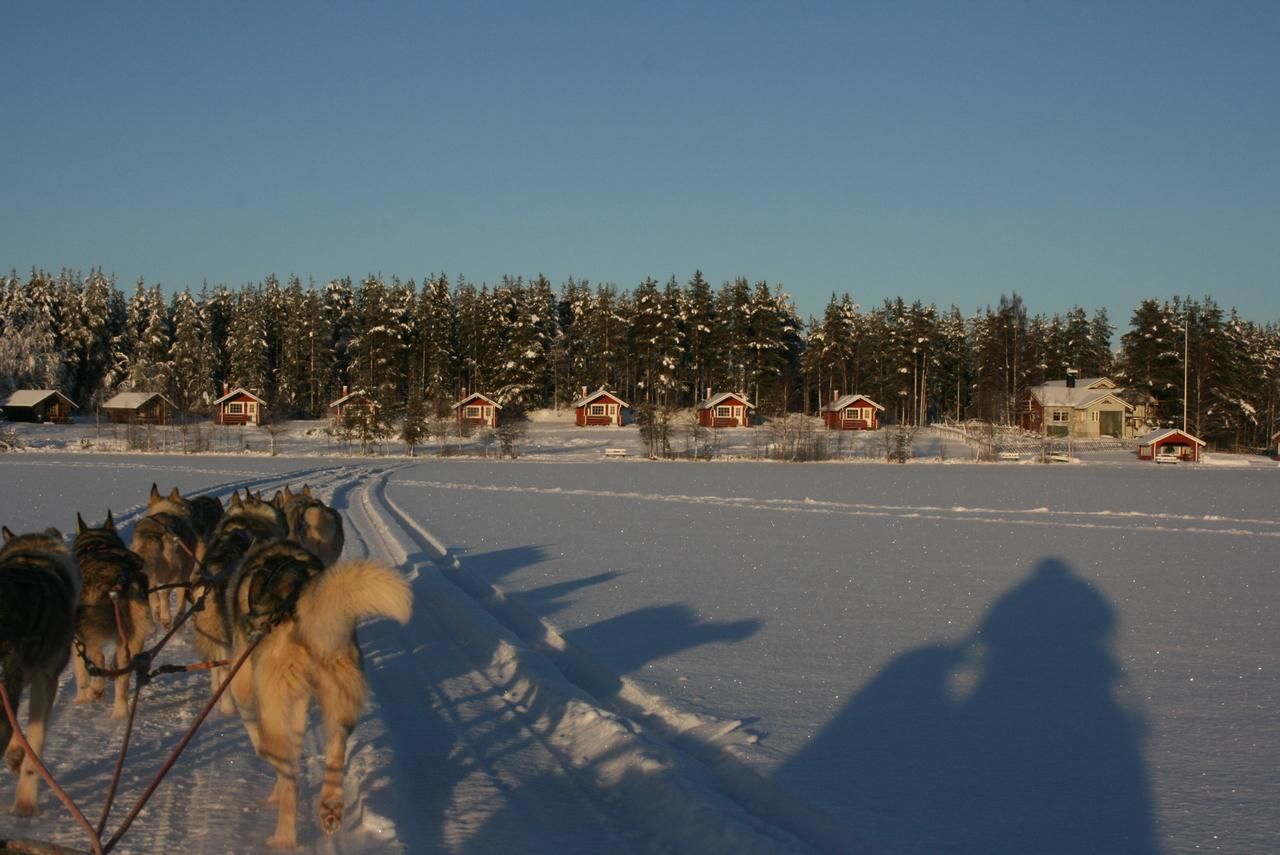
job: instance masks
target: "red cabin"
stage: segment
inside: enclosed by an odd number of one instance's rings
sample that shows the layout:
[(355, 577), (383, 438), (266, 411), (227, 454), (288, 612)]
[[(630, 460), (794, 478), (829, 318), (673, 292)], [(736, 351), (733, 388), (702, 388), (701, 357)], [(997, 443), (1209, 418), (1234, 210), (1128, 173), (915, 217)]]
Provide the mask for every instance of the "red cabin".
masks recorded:
[(826, 427), (830, 429), (855, 430), (875, 430), (879, 428), (880, 414), (885, 408), (864, 395), (858, 394), (836, 396), (823, 410), (822, 414)]
[(498, 427), (499, 412), (500, 406), (487, 396), (477, 392), (467, 395), (464, 390), (463, 397), (452, 405), (459, 426), (487, 427), (494, 428)]
[(572, 403), (575, 410), (575, 421), (578, 426), (623, 426), (623, 411), (630, 406), (622, 399), (602, 388), (589, 394), (583, 389), (583, 395)]
[(265, 401), (256, 395), (242, 388), (238, 388), (225, 394), (214, 402), (214, 413), (215, 423), (222, 425), (261, 425), (266, 411)]
[(1206, 445), (1204, 441), (1184, 431), (1172, 427), (1152, 432), (1138, 438), (1138, 460), (1153, 460), (1157, 462), (1200, 462), (1202, 449)]
[(741, 393), (722, 393), (714, 396), (708, 395), (708, 398), (697, 405), (698, 422), (701, 426), (715, 428), (751, 427), (751, 414), (755, 409), (753, 404)]

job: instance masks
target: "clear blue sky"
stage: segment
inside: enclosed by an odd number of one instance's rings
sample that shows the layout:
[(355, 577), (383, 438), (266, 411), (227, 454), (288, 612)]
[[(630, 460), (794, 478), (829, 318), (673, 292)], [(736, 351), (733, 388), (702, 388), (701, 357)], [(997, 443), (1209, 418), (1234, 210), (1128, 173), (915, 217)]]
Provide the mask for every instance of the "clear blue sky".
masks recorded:
[(104, 267), (127, 291), (140, 276), (168, 289), (261, 281), (268, 273), (317, 281), (376, 273), (419, 281), (436, 270), (492, 283), (505, 273), (635, 286), (645, 275), (684, 282), (699, 267), (714, 285), (738, 275), (784, 285), (803, 314), (820, 313), (830, 293), (847, 291), (865, 307), (895, 295), (973, 311), (1017, 290), (1033, 313), (1104, 307), (1122, 330), (1140, 298), (1208, 294), (1256, 322), (1280, 322), (1280, 2), (730, 2), (173, 3), (17, 2), (0, 5), (0, 114), (6, 123), (0, 148), (0, 269)]

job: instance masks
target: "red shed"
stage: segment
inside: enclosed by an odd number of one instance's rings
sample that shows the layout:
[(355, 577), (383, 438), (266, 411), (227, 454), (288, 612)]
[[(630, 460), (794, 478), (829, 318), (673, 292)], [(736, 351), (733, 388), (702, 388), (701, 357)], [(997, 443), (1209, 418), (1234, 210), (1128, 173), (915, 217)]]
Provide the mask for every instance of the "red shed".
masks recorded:
[(836, 396), (822, 411), (825, 426), (830, 429), (857, 430), (875, 430), (879, 428), (879, 415), (885, 408), (864, 395), (858, 394)]
[(713, 396), (708, 393), (708, 398), (697, 405), (697, 414), (700, 426), (718, 428), (747, 427), (751, 426), (751, 414), (755, 409), (753, 404), (741, 393), (723, 393)]
[(487, 396), (477, 392), (467, 395), (464, 389), (463, 396), (451, 406), (456, 414), (457, 422), (460, 427), (465, 425), (496, 428), (498, 424), (500, 406)]
[(589, 395), (584, 387), (582, 396), (571, 404), (575, 410), (575, 418), (577, 426), (623, 426), (623, 411), (630, 406), (622, 399), (602, 388)]
[(261, 425), (266, 410), (265, 401), (256, 395), (239, 387), (222, 396), (214, 402), (214, 418), (217, 425)]
[(1158, 462), (1175, 462), (1182, 461), (1199, 462), (1202, 448), (1206, 445), (1204, 441), (1184, 431), (1172, 427), (1151, 432), (1138, 438), (1138, 459), (1143, 460), (1154, 460)]

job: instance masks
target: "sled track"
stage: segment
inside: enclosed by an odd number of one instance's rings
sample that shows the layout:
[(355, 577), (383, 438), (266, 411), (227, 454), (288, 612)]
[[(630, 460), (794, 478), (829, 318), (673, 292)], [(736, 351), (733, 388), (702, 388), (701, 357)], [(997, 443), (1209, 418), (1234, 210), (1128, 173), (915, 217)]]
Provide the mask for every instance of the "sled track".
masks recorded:
[[(837, 822), (801, 804), (753, 772), (738, 756), (754, 742), (737, 721), (721, 721), (682, 712), (604, 667), (584, 651), (572, 648), (553, 626), (511, 603), (501, 591), (466, 575), (465, 561), (458, 561), (438, 538), (394, 503), (385, 493), (392, 470), (366, 478), (348, 515), (370, 554), (401, 564), (415, 577), (416, 621), (421, 617), (438, 625), (474, 669), (474, 676), (523, 732), (523, 739), (553, 754), (560, 772), (572, 776), (603, 817), (620, 817), (639, 839), (638, 850), (769, 852), (849, 851), (857, 836)], [(485, 746), (470, 738), (464, 721), (457, 737), (483, 762)], [(618, 699), (609, 709), (598, 701), (594, 688), (611, 686)], [(420, 656), (413, 656), (418, 668), (425, 667)], [(582, 848), (582, 840), (574, 840), (571, 849)]]

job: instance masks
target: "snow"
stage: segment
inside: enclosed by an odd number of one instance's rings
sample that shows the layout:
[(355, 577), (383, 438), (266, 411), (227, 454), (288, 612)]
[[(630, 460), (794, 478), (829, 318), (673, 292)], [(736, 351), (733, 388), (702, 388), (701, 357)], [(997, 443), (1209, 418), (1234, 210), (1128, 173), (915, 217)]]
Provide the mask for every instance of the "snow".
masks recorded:
[[(417, 596), (412, 623), (371, 622), (360, 629), (372, 699), (349, 744), (346, 823), (335, 838), (322, 838), (313, 816), (321, 771), (316, 721), (308, 735), (299, 822), (302, 849), (331, 852), (886, 852), (890, 853), (1275, 851), (1280, 778), (1273, 714), (1280, 696), (1275, 568), (1280, 554), (1274, 463), (1220, 454), (1240, 465), (1153, 467), (1122, 451), (1079, 451), (1076, 467), (973, 465), (958, 441), (945, 453), (950, 466), (869, 464), (880, 438), (848, 437), (855, 464), (602, 462), (602, 447), (642, 448), (633, 428), (573, 429), (571, 414), (538, 414), (520, 461), (343, 457), (308, 425), (279, 438), (289, 456), (102, 454), (75, 451), (92, 426), (16, 426), (31, 452), (0, 455), (0, 521), (15, 530), (74, 525), (76, 511), (98, 521), (109, 507), (126, 529), (139, 518), (150, 484), (218, 494), (307, 482), (345, 514), (349, 554), (370, 554), (404, 569)], [(116, 851), (259, 852), (274, 821), (269, 767), (254, 756), (238, 720), (214, 714)], [(96, 819), (123, 728), (101, 707), (71, 706), (65, 673), (45, 758), (91, 819)], [(144, 689), (113, 829), (208, 697), (207, 676), (161, 676)], [(43, 786), (38, 820), (0, 820), (2, 833), (83, 847), (84, 839)], [(723, 445), (749, 457), (763, 430), (733, 431)], [(191, 661), (195, 653), (182, 638), (161, 659)], [(922, 435), (917, 450), (951, 441)]]

